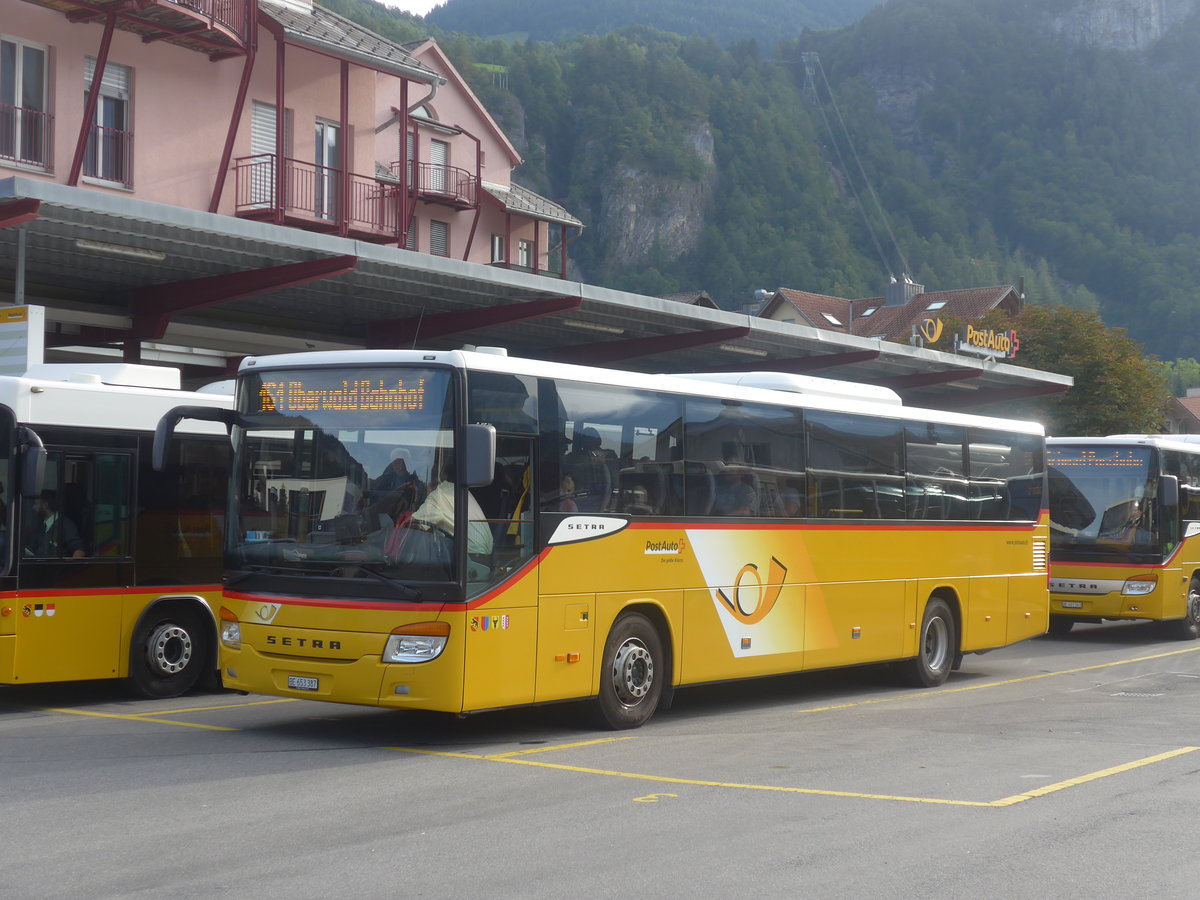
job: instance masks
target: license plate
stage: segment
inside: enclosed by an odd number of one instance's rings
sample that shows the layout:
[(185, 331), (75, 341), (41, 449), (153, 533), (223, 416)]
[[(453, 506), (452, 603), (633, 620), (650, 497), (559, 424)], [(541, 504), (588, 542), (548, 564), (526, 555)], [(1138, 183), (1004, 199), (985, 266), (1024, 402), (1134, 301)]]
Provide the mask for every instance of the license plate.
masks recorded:
[(313, 691), (318, 690), (319, 683), (316, 677), (299, 676), (291, 675), (287, 679), (287, 683), (288, 687), (296, 690)]
[(1062, 601), (1061, 604), (1062, 608), (1067, 609), (1082, 609), (1083, 603), (1080, 601)]

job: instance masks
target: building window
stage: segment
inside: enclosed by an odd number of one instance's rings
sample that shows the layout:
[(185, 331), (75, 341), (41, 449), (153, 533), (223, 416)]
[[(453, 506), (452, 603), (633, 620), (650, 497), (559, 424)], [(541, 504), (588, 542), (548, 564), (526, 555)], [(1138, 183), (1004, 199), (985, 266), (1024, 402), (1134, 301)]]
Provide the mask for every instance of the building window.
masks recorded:
[(493, 234), (491, 237), (491, 263), (501, 263), (506, 261), (506, 243), (504, 235), (500, 234)]
[(523, 268), (531, 268), (533, 264), (533, 246), (531, 241), (525, 240), (518, 241), (517, 265)]
[(409, 224), (405, 246), (405, 249), (410, 250), (414, 252), (418, 250), (418, 239), (417, 241), (418, 227), (417, 221), (414, 217)]
[(822, 313), (822, 315), (825, 319), (828, 322), (832, 325), (838, 327), (842, 327), (843, 323), (833, 315), (829, 313)]
[(428, 181), (427, 186), (430, 191), (438, 193), (448, 193), (450, 189), (450, 180), (448, 176), (448, 171), (450, 156), (450, 146), (448, 142), (434, 139), (430, 141), (430, 158), (428, 170)]
[(926, 311), (930, 311), (942, 309), (946, 306), (948, 301), (944, 300), (939, 300), (931, 303), (926, 307)]
[[(130, 104), (132, 71), (129, 67), (109, 62), (105, 67), (85, 155), (83, 174), (89, 177), (120, 184), (126, 187), (132, 187), (132, 164), (133, 134), (131, 128)], [(87, 57), (85, 61), (85, 104), (92, 88), (96, 64), (95, 58)]]
[(869, 317), (875, 313), (879, 307), (877, 306), (873, 306), (868, 308), (861, 313), (860, 318), (865, 318)]
[(440, 256), (449, 256), (449, 224), (434, 220), (429, 223), (429, 254)]
[(47, 82), (48, 51), (46, 47), (11, 38), (0, 39), (0, 160), (46, 169), (50, 168), (52, 141), (52, 117), (48, 111)]
[(326, 120), (318, 119), (315, 124), (314, 208), (313, 212), (316, 217), (329, 220), (337, 218), (339, 198), (338, 186), (341, 171), (340, 125)]

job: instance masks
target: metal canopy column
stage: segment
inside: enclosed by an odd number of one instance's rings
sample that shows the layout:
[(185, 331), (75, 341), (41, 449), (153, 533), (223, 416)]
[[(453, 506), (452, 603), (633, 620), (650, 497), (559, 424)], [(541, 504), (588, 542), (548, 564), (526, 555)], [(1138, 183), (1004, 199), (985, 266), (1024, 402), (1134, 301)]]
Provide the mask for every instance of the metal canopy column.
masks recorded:
[(433, 339), (466, 333), (488, 327), (513, 323), (575, 310), (582, 306), (582, 297), (560, 297), (477, 309), (431, 314), (370, 324), (365, 346), (372, 349), (383, 349), (415, 344), (418, 338)]
[(751, 330), (749, 325), (729, 328), (695, 332), (689, 332), (568, 347), (546, 354), (546, 359), (585, 364), (605, 364), (741, 339), (749, 335)]

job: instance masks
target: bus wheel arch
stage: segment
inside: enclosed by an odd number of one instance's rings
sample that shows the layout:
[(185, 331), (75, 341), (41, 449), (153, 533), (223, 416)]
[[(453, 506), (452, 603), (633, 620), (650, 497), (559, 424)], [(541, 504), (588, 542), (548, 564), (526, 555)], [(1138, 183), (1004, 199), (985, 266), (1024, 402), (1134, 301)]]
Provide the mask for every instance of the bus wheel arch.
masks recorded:
[(595, 701), (598, 723), (603, 727), (619, 730), (639, 727), (647, 721), (660, 706), (670, 702), (673, 665), (668, 627), (661, 611), (653, 605), (643, 604), (625, 608), (616, 616), (606, 638), (600, 661), (599, 687)]
[(1166, 623), (1169, 635), (1180, 640), (1195, 640), (1200, 638), (1200, 573), (1193, 573), (1189, 583), (1188, 589), (1185, 599), (1185, 613), (1182, 619), (1171, 620)]
[(960, 652), (961, 616), (957, 600), (952, 592), (938, 590), (931, 594), (924, 607), (918, 638), (917, 656), (897, 664), (897, 671), (905, 683), (920, 687), (935, 687), (945, 683)]
[(215, 671), (216, 633), (212, 612), (202, 598), (191, 596), (167, 596), (157, 600), (143, 611), (132, 633), (129, 656), (129, 683), (138, 694), (153, 699), (162, 699), (180, 696), (195, 686), (207, 672)]

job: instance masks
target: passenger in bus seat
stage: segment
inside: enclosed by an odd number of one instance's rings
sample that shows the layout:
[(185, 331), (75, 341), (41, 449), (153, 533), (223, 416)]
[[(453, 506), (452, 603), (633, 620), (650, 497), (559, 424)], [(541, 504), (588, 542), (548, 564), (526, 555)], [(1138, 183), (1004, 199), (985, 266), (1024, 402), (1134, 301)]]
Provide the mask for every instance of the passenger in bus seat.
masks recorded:
[(82, 540), (77, 527), (73, 521), (59, 513), (57, 495), (52, 491), (45, 491), (40, 498), (35, 499), (33, 508), (37, 518), (32, 529), (26, 540), (26, 555), (39, 558), (54, 557), (84, 558), (85, 554)]
[[(435, 526), (453, 537), (454, 531), (455, 511), (454, 496), (455, 486), (452, 480), (455, 466), (453, 456), (446, 453), (441, 471), (441, 481), (436, 485), (413, 515), (415, 523), (427, 523)], [(489, 555), (493, 548), (493, 537), (485, 516), (473, 494), (468, 489), (468, 522), (467, 549), (469, 554)]]
[(613, 479), (611, 469), (602, 448), (602, 440), (597, 428), (589, 426), (577, 431), (572, 441), (572, 450), (562, 459), (563, 470), (573, 478), (577, 490), (576, 502), (580, 511), (589, 512), (604, 511), (607, 507)]

